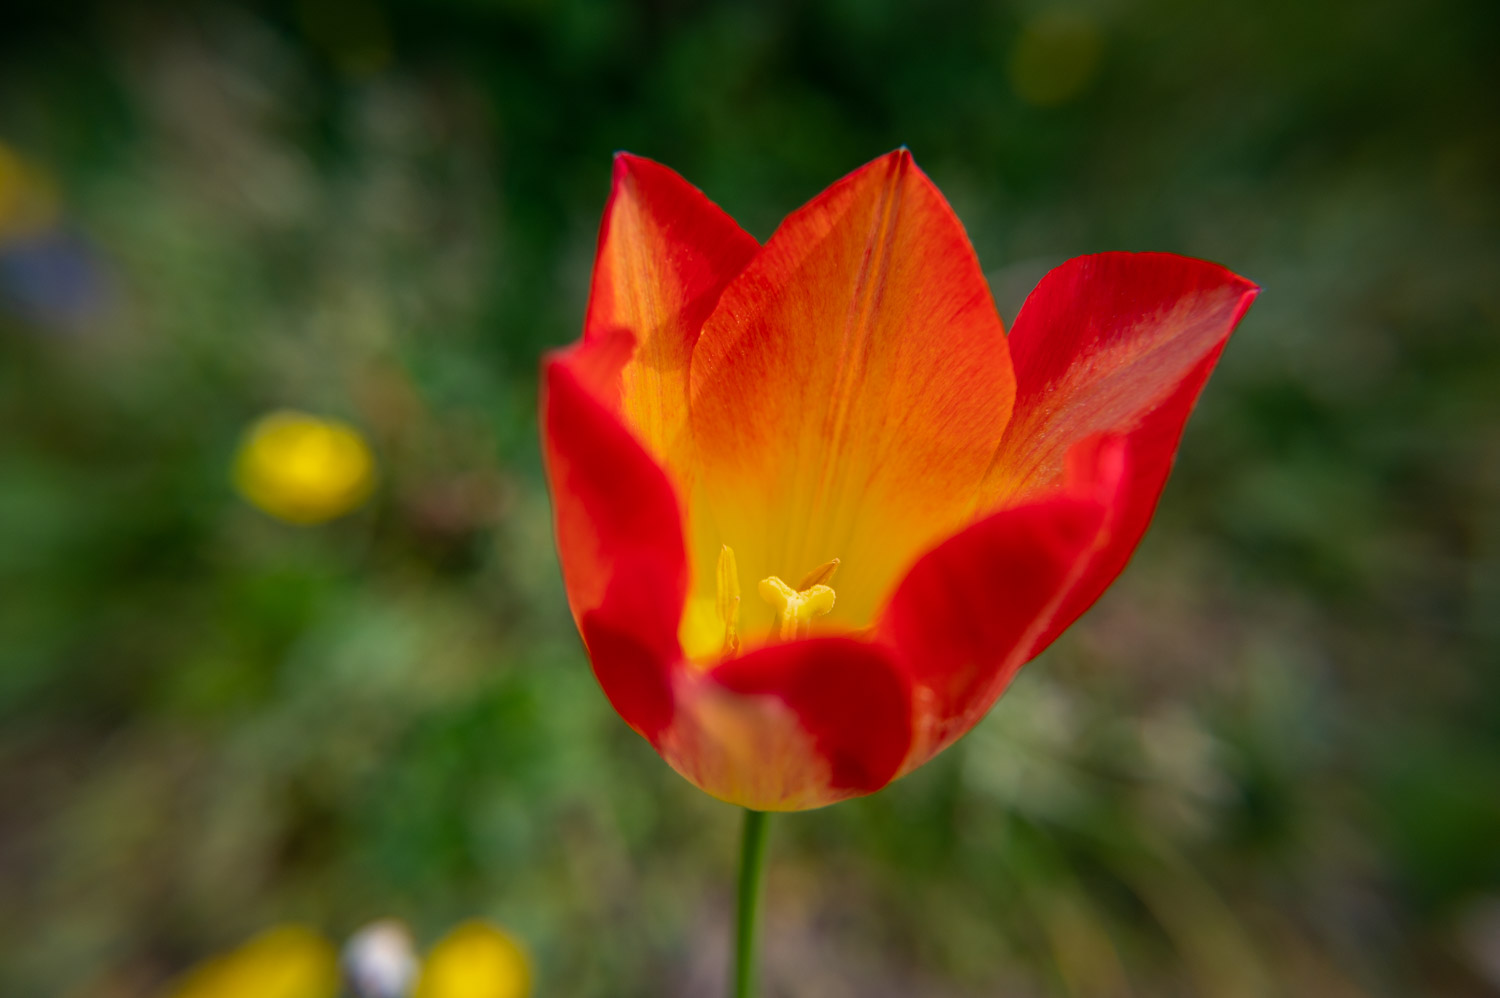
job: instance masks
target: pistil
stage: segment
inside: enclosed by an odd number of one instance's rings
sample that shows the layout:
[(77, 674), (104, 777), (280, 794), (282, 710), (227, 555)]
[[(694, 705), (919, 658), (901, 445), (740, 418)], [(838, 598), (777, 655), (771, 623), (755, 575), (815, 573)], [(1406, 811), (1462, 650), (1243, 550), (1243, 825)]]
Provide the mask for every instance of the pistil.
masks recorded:
[[(794, 589), (775, 575), (760, 581), (759, 590), (761, 597), (777, 611), (779, 636), (783, 640), (790, 640), (807, 635), (812, 618), (826, 614), (834, 608), (835, 591), (826, 584), (816, 583), (806, 588)], [(831, 569), (824, 577), (831, 577)]]

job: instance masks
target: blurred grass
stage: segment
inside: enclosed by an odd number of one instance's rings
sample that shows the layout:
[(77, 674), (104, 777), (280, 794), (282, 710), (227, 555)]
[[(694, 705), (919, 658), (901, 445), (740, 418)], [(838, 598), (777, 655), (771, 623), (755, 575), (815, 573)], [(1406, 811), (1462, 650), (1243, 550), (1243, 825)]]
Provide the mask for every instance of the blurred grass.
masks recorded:
[[(676, 166), (763, 239), (782, 215), (864, 160), (907, 143), (967, 223), (1007, 321), (1047, 266), (1085, 251), (1158, 248), (1216, 259), (1265, 286), (1189, 428), (1156, 525), (1120, 584), (1018, 683), (989, 720), (946, 756), (874, 798), (780, 821), (774, 831), (767, 983), (780, 995), (1484, 995), (1500, 990), (1500, 609), (1500, 86), (1491, 52), (1500, 9), (1485, 2), (902, 4), (872, 0), (754, 5), (342, 0), (334, 4), (15, 4), (0, 37), (0, 140), (52, 178), (61, 214), (54, 231), (0, 242), (0, 977), (6, 994), (145, 995), (190, 962), (290, 918), (343, 934), (383, 914), (407, 919), (425, 941), (476, 914), (511, 926), (537, 953), (540, 994), (712, 994), (722, 978), (735, 815), (685, 785), (615, 718), (590, 678), (560, 594), (534, 437), (535, 369), (541, 351), (576, 337), (612, 150), (626, 148)], [(367, 509), (319, 529), (280, 526), (237, 499), (228, 481), (235, 445), (251, 420), (285, 406), (353, 422), (375, 446), (383, 484)]]

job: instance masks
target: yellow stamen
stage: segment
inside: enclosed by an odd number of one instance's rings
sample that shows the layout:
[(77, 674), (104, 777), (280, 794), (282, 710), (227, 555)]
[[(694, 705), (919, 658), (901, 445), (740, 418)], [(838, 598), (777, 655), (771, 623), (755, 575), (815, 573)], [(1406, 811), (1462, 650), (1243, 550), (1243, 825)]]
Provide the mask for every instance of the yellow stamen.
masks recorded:
[(726, 545), (722, 545), (717, 567), (717, 611), (724, 626), (723, 655), (737, 654), (739, 648), (737, 626), (741, 599), (736, 558), (732, 549)]
[(805, 589), (796, 590), (774, 575), (760, 581), (759, 590), (761, 597), (777, 611), (779, 626), (779, 635), (782, 640), (790, 640), (807, 634), (813, 617), (827, 614), (834, 606), (835, 594), (833, 589), (823, 584), (815, 584)]
[(805, 591), (817, 585), (828, 583), (841, 563), (837, 557), (828, 562), (809, 572), (799, 583), (796, 588), (799, 591)]

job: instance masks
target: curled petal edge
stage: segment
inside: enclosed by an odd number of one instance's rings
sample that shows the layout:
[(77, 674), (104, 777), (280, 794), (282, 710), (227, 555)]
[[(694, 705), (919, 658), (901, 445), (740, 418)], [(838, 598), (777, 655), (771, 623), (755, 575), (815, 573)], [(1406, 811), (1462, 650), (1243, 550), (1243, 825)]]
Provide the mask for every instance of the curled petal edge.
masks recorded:
[(1109, 543), (1093, 556), (1085, 577), (1074, 586), (1046, 629), (1036, 636), (1026, 657), (1037, 655), (1096, 601), (1125, 567), (1146, 530), (1169, 475), (1185, 425), (1230, 336), (1259, 293), (1257, 285), (1215, 263), (1170, 253), (1112, 253), (1075, 257), (1049, 272), (1026, 300), (1010, 334), (1018, 381), (1017, 412), (986, 481), (987, 503), (1003, 507), (1054, 488), (1062, 472), (1060, 457), (1078, 440), (1092, 434), (1115, 434), (1127, 439), (1129, 475), (1114, 500)]
[(1114, 500), (1126, 475), (1126, 447), (1119, 436), (1099, 436), (1081, 442), (1070, 452), (1065, 483), (1055, 492), (986, 517), (945, 540), (920, 557), (894, 590), (875, 627), (878, 639), (893, 648), (912, 681), (915, 724), (914, 742), (899, 771), (905, 773), (923, 764), (971, 729), (991, 708), (1029, 656), (1030, 649), (1087, 570), (1092, 557), (1109, 540)]
[(612, 410), (618, 398), (619, 371), (634, 349), (630, 334), (618, 330), (550, 356), (544, 363), (542, 413), (544, 462), (552, 496), (556, 539), (568, 600), (599, 681), (611, 703), (631, 727), (653, 743), (672, 718), (671, 670), (681, 656), (676, 632), (687, 592), (688, 571), (679, 500), (667, 474)]

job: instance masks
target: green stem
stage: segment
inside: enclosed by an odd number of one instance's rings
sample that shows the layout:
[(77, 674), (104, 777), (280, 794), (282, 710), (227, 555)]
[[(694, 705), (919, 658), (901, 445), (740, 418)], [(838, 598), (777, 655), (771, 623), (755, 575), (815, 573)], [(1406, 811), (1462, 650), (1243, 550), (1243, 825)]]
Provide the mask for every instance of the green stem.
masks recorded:
[(753, 998), (756, 991), (756, 957), (758, 926), (758, 911), (767, 849), (769, 818), (768, 813), (746, 810), (743, 828), (738, 884), (737, 926), (732, 998)]

